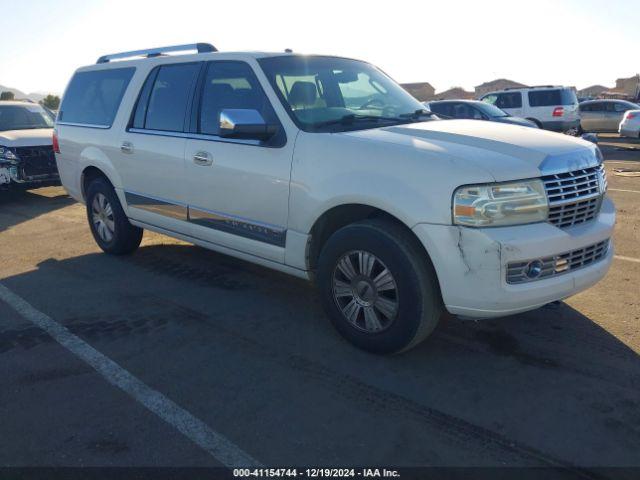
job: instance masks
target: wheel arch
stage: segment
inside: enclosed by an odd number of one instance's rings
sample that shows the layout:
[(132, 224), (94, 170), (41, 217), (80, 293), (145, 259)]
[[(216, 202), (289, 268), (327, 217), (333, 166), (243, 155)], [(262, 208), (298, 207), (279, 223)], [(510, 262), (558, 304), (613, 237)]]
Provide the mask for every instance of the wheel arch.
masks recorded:
[(347, 203), (334, 206), (323, 212), (315, 221), (310, 229), (307, 247), (307, 268), (311, 271), (315, 271), (322, 248), (331, 235), (341, 228), (350, 224), (360, 221), (373, 218), (383, 218), (401, 227), (409, 234), (426, 257), (431, 263), (431, 258), (428, 252), (422, 243), (412, 230), (411, 227), (396, 216), (381, 208), (362, 203)]
[(526, 120), (528, 120), (532, 122), (537, 125), (539, 129), (543, 129), (543, 127), (542, 122), (532, 117), (526, 117)]
[(105, 179), (113, 186), (113, 183), (105, 172), (99, 168), (93, 165), (90, 165), (85, 167), (81, 173), (81, 177), (80, 182), (82, 198), (86, 203), (86, 198), (87, 190), (91, 182), (97, 178), (101, 177)]

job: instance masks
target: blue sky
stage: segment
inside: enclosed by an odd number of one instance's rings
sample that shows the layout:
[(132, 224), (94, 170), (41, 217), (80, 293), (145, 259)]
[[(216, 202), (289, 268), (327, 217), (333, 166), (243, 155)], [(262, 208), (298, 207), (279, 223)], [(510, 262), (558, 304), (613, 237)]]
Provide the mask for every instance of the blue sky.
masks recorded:
[(290, 48), (297, 52), (331, 54), (360, 58), (375, 63), (400, 82), (429, 81), (439, 90), (461, 85), (469, 89), (484, 81), (504, 77), (530, 84), (565, 84), (583, 87), (598, 83), (613, 87), (616, 78), (640, 72), (640, 25), (638, 0), (487, 0), (465, 1), (445, 0), (391, 1), (327, 0), (311, 3), (303, 1), (182, 1), (113, 0), (109, 1), (73, 0), (0, 0), (0, 84), (31, 92), (36, 91), (61, 93), (75, 68), (94, 62), (100, 55), (119, 51), (200, 41), (211, 42), (221, 50), (256, 50), (279, 51)]

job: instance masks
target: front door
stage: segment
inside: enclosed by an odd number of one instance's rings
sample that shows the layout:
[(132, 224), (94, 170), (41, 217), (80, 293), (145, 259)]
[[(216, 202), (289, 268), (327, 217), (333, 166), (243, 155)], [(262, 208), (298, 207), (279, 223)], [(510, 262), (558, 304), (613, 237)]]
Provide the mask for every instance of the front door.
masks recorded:
[(271, 260), (284, 263), (290, 176), (294, 139), (286, 138), (283, 128), (269, 141), (225, 139), (219, 136), (220, 112), (226, 109), (256, 109), (268, 123), (281, 125), (251, 66), (242, 61), (214, 61), (208, 63), (198, 97), (197, 116), (192, 137), (186, 141), (185, 167), (190, 226), (193, 236), (225, 247)]

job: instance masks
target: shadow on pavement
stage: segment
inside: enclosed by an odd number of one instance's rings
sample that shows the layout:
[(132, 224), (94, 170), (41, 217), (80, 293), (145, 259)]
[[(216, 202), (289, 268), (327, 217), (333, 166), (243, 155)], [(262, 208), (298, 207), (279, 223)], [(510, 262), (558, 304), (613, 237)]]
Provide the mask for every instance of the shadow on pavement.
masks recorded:
[[(471, 449), (488, 442), (520, 457), (579, 465), (640, 465), (640, 359), (637, 353), (586, 316), (562, 303), (508, 318), (471, 322), (446, 316), (431, 338), (414, 350), (400, 356), (378, 357), (356, 350), (335, 333), (320, 308), (314, 289), (305, 282), (190, 245), (145, 246), (128, 258), (91, 254), (61, 261), (51, 260), (41, 263), (37, 270), (5, 279), (3, 283), (49, 314), (102, 352), (141, 375), (143, 381), (152, 381), (162, 391), (182, 399), (197, 410), (225, 389), (225, 383), (252, 382), (250, 390), (235, 390), (233, 412), (260, 408), (263, 416), (293, 423), (321, 422), (327, 412), (313, 399), (318, 389), (341, 401), (344, 409), (377, 418), (396, 419), (410, 443), (413, 433), (431, 428), (461, 436)], [(0, 332), (0, 353), (34, 348), (51, 340), (34, 326)], [(349, 416), (337, 413), (344, 429), (362, 428), (349, 424)], [(26, 196), (29, 201), (47, 211), (47, 201)], [(308, 411), (297, 411), (294, 404), (300, 401), (308, 405)], [(63, 206), (72, 200), (54, 198), (54, 205)], [(505, 465), (519, 463), (505, 454)], [(377, 442), (372, 424), (370, 442)], [(223, 364), (222, 370), (203, 367)], [(281, 408), (292, 403), (288, 414)], [(460, 457), (461, 466), (471, 460)]]
[(59, 187), (44, 187), (40, 189), (30, 189), (18, 188), (7, 190), (0, 190), (0, 232), (23, 222), (65, 207), (76, 202), (70, 197)]

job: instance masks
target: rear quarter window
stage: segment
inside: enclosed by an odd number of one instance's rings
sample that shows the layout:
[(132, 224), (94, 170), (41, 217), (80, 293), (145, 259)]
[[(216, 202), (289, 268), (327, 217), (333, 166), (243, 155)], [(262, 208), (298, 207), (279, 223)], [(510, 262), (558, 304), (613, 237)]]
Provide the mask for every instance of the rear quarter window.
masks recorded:
[(116, 115), (126, 89), (136, 69), (129, 67), (76, 73), (71, 80), (64, 97), (58, 117), (59, 122), (101, 127), (107, 128), (111, 126)]

